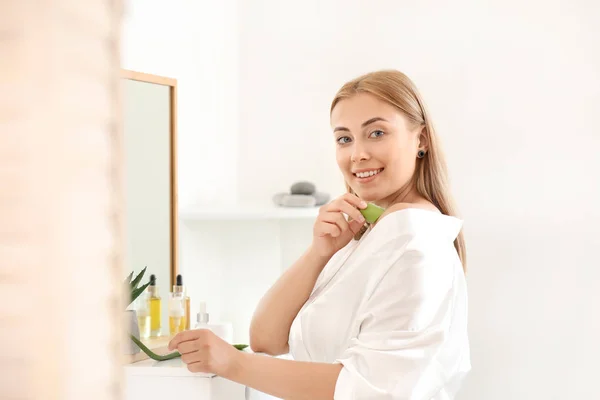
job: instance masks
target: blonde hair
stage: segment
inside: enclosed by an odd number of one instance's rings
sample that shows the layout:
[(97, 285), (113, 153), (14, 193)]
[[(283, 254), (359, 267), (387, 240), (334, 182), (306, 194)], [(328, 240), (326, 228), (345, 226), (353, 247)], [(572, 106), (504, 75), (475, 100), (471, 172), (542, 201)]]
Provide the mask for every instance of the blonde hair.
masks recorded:
[[(413, 179), (414, 185), (419, 194), (432, 203), (445, 215), (456, 216), (456, 209), (449, 189), (446, 163), (430, 115), (426, 108), (421, 96), (413, 82), (402, 72), (394, 70), (380, 70), (360, 76), (344, 84), (334, 97), (330, 109), (330, 113), (341, 100), (351, 97), (359, 93), (368, 93), (395, 107), (411, 122), (416, 126), (423, 126), (429, 145), (426, 155), (422, 158), (418, 158)], [(462, 228), (454, 242), (453, 243), (466, 273), (466, 247)], [(346, 183), (347, 191), (352, 192), (351, 187)]]

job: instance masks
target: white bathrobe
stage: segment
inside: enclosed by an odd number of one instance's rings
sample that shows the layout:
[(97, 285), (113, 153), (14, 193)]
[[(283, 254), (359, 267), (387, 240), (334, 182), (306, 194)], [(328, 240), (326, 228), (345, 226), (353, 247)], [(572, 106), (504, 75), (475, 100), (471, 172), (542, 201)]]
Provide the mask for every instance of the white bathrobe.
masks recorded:
[(343, 364), (335, 388), (334, 400), (350, 400), (361, 399), (444, 400), (453, 399), (471, 366), (467, 327), (467, 288), (462, 266), (453, 244), (462, 226), (462, 220), (430, 211), (418, 209), (405, 209), (390, 213), (369, 230), (359, 241), (353, 240), (333, 257), (320, 274), (310, 297), (298, 314), (291, 327), (289, 338), (290, 352), (295, 360)]

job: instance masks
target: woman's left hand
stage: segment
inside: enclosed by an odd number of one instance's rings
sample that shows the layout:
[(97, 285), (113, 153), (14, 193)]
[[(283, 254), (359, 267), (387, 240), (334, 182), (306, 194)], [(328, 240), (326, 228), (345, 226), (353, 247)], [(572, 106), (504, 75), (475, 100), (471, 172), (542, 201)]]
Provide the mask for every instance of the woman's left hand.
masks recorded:
[(190, 330), (179, 333), (170, 341), (168, 347), (170, 351), (176, 349), (180, 352), (182, 361), (187, 364), (187, 368), (191, 372), (213, 373), (222, 377), (226, 377), (230, 376), (239, 364), (239, 359), (242, 352), (216, 335), (212, 331), (205, 329), (199, 329), (195, 330)]

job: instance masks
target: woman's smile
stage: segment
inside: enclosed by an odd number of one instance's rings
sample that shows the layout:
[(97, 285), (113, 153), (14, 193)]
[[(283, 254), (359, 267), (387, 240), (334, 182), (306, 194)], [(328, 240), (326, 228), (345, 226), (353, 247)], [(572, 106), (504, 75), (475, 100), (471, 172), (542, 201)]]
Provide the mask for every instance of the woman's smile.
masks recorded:
[(366, 169), (358, 170), (352, 173), (355, 179), (358, 183), (363, 184), (369, 183), (375, 180), (380, 175), (384, 168), (380, 168), (378, 169)]

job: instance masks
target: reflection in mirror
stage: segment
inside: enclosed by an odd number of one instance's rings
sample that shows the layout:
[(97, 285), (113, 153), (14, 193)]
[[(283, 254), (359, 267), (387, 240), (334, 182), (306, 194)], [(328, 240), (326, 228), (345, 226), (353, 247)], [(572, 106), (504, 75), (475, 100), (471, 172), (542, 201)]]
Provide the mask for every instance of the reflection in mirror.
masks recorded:
[(174, 277), (177, 272), (176, 241), (176, 232), (175, 161), (175, 98), (175, 80), (124, 70), (122, 83), (124, 132), (124, 141), (123, 145), (125, 165), (125, 222), (126, 238), (125, 259), (126, 271), (134, 271), (135, 275), (147, 266), (143, 281), (147, 283), (151, 275), (155, 276), (159, 294), (162, 299), (161, 331), (165, 331), (166, 323), (168, 296)]

